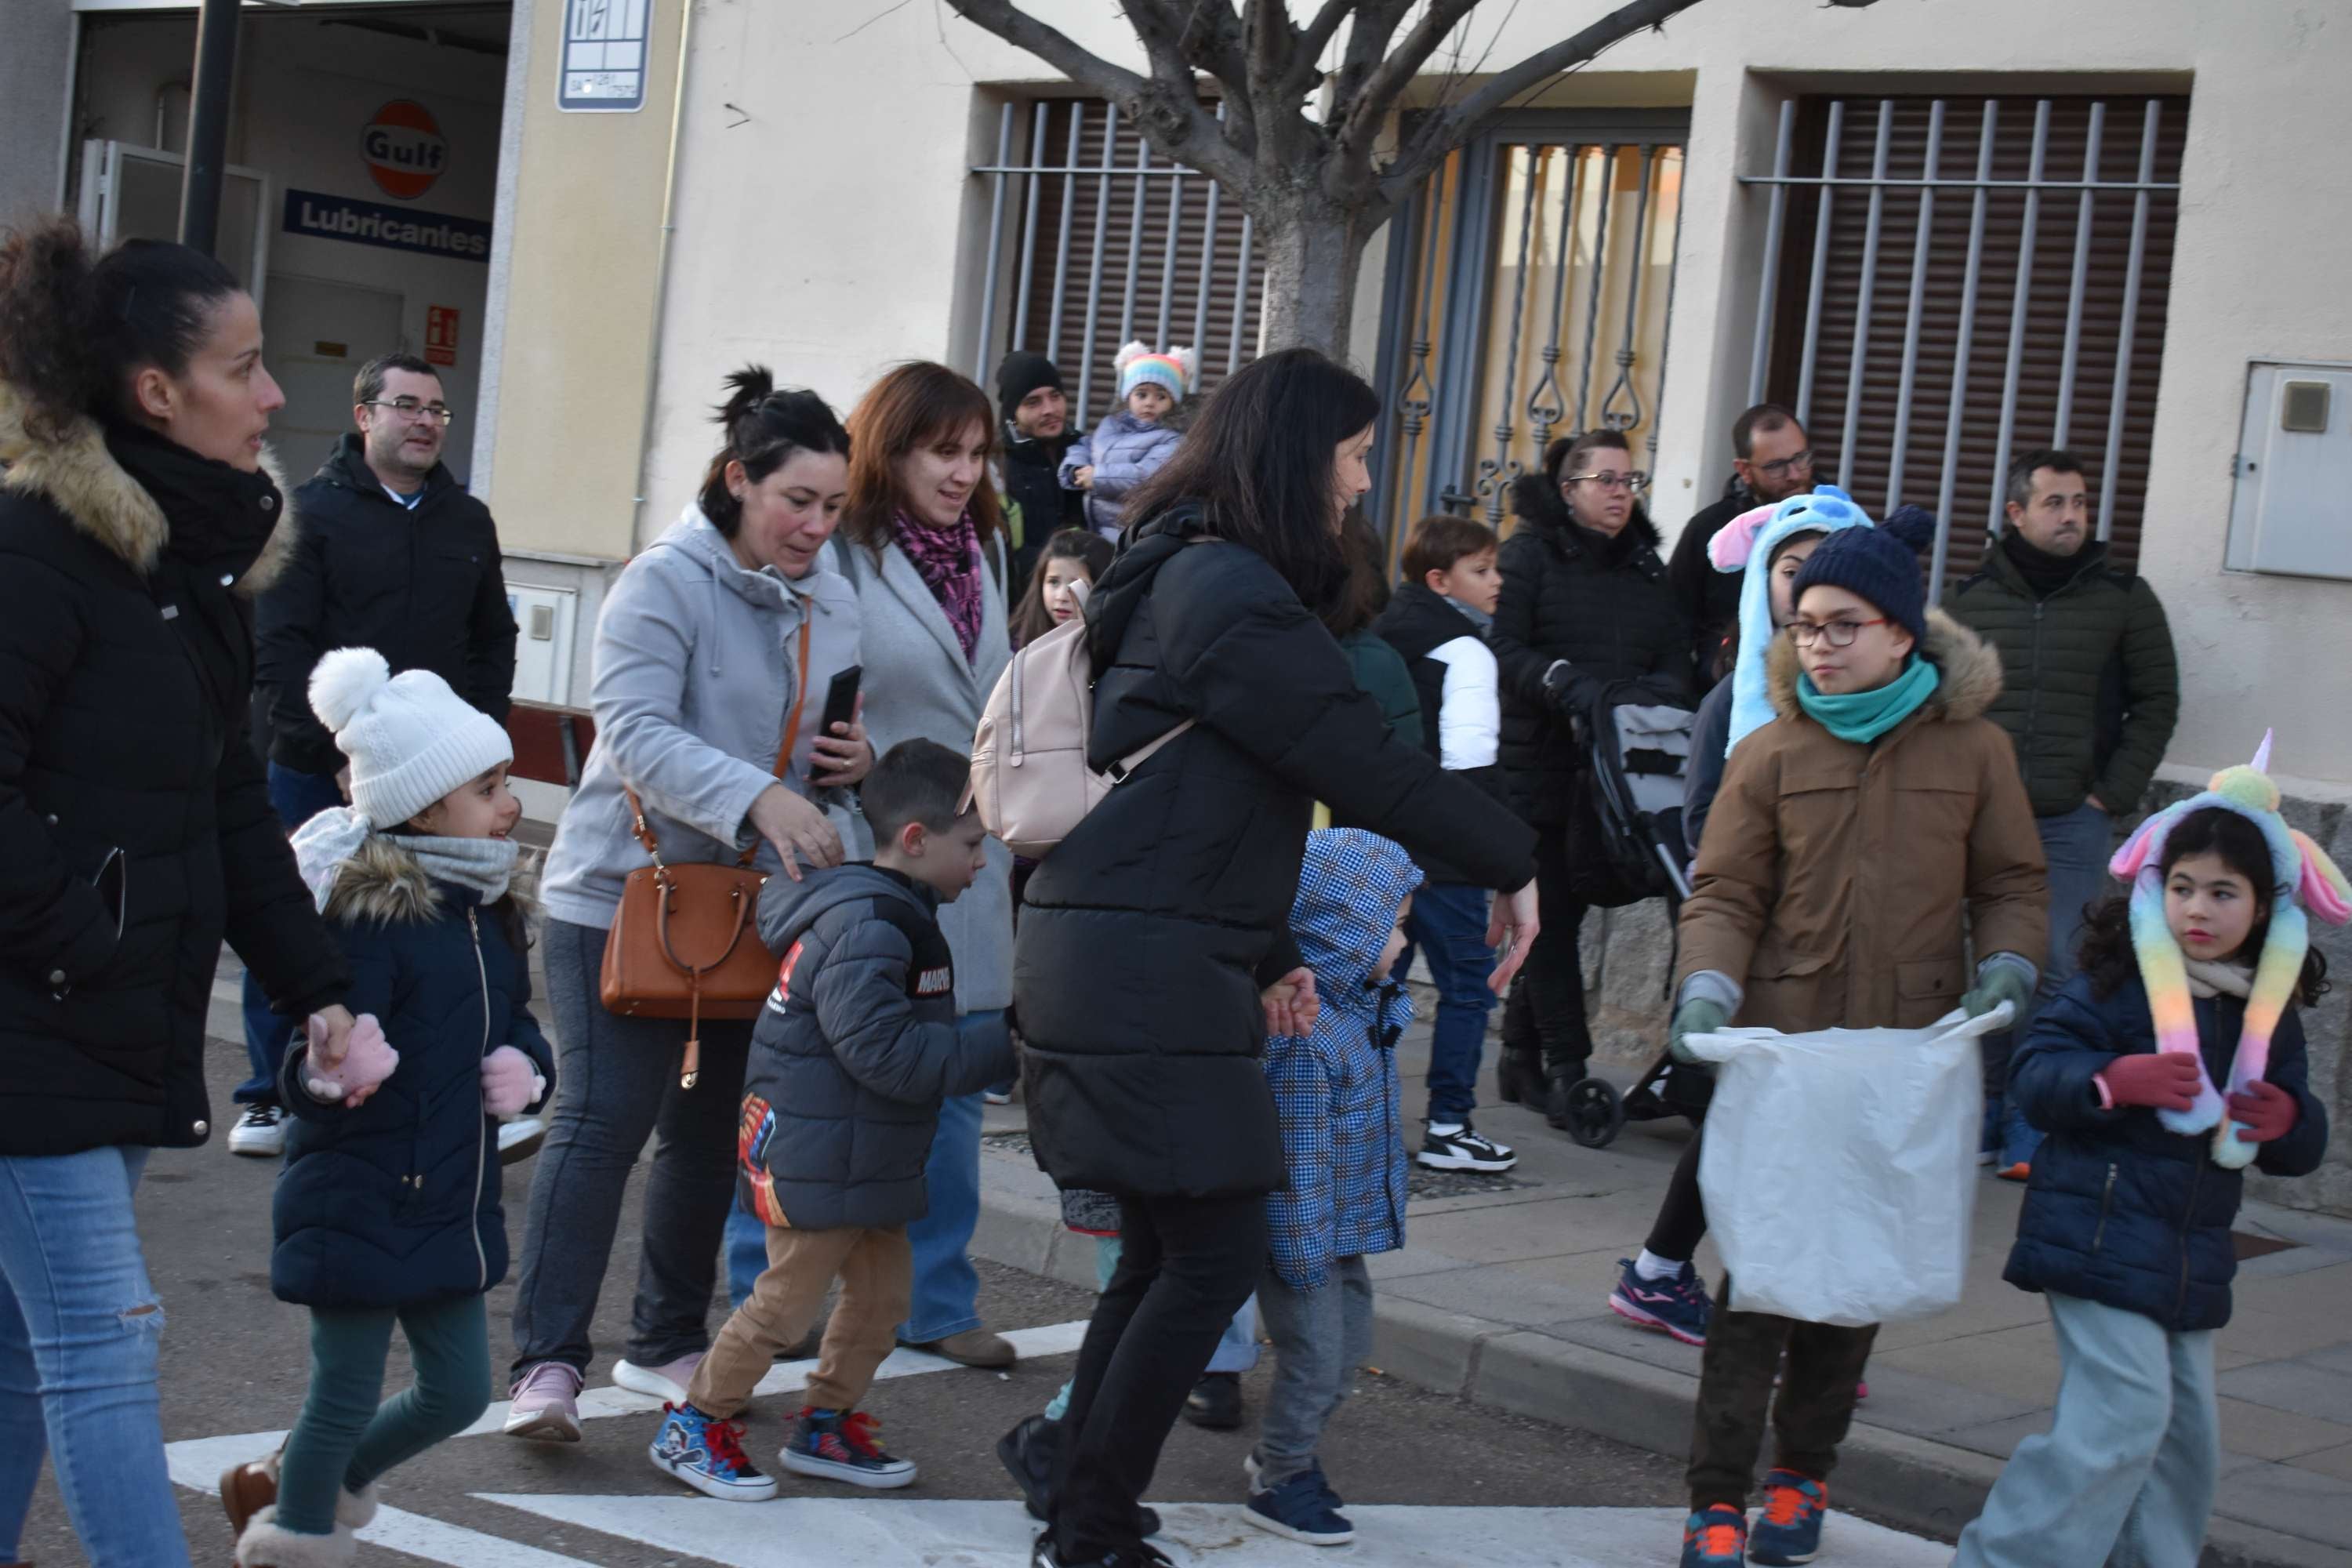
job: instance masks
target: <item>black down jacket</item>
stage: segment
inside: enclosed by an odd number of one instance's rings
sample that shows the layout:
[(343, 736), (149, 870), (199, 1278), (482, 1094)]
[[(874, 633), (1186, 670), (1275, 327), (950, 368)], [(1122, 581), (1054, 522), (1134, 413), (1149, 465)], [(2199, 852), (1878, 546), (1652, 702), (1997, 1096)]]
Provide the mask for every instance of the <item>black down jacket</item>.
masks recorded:
[(1015, 1066), (1002, 1030), (966, 1035), (957, 1028), (952, 957), (936, 918), (937, 894), (898, 872), (863, 862), (809, 872), (800, 882), (772, 875), (762, 891), (758, 913), (761, 939), (781, 957), (780, 980), (755, 1026), (740, 1118), (740, 1184), (747, 1206), (768, 1225), (799, 1229), (884, 1228), (908, 1225), (928, 1213), (925, 1171), (943, 1099), (971, 1094), (1011, 1077)]
[[(2236, 1259), (2231, 1229), (2241, 1203), (2242, 1173), (2213, 1163), (2211, 1132), (2189, 1136), (2169, 1132), (2148, 1108), (2102, 1110), (2093, 1080), (2117, 1055), (2153, 1049), (2155, 1032), (2146, 990), (2137, 974), (2103, 1000), (2087, 975), (2078, 975), (2039, 1014), (2010, 1068), (2009, 1093), (2032, 1124), (2049, 1134), (2033, 1159), (2017, 1238), (2003, 1278), (2027, 1290), (2052, 1290), (2148, 1316), (2173, 1331), (2211, 1331), (2229, 1321)], [(2260, 1146), (2254, 1167), (2274, 1176), (2306, 1175), (2322, 1163), (2329, 1133), (2326, 1110), (2308, 1089), (2305, 1043), (2298, 1012), (2289, 1005), (2273, 1030), (2265, 1079), (2296, 1098), (2299, 1118), (2286, 1137)], [(2246, 1002), (2227, 995), (2193, 1002), (2205, 1068), (2215, 1084), (2226, 1084), (2243, 1022)]]
[(1139, 1195), (1248, 1194), (1275, 1190), (1286, 1177), (1275, 1104), (1256, 1059), (1264, 1041), (1260, 989), (1299, 963), (1287, 929), (1314, 800), (1419, 852), (1448, 858), (1476, 885), (1515, 889), (1533, 877), (1533, 834), (1476, 787), (1386, 731), (1377, 702), (1356, 689), (1348, 662), (1326, 630), (1265, 559), (1236, 543), (1185, 544), (1202, 530), (1197, 510), (1184, 507), (1139, 526), (1087, 605), (1096, 682), (1091, 763), (1103, 768), (1191, 717), (1198, 722), (1120, 783), (1041, 864), (1028, 884), (1015, 948), (1013, 984), (1032, 1131), (1040, 1163), (1060, 1185)]
[(272, 1291), (281, 1300), (315, 1308), (385, 1309), (486, 1291), (502, 1280), (508, 1267), (497, 1128), (483, 1104), (479, 1068), (489, 1052), (508, 1044), (525, 1053), (553, 1091), (554, 1055), (529, 1008), (530, 990), (520, 917), (510, 901), (482, 908), (476, 891), (431, 879), (395, 839), (376, 835), (341, 868), (327, 908), (353, 965), (352, 1010), (375, 1016), (400, 1060), (392, 1076), (359, 1107), (312, 1099), (302, 1083), (305, 1051), (290, 1049), (279, 1073), (282, 1101), (295, 1116), (273, 1202)]
[(427, 478), (423, 497), (413, 510), (392, 500), (366, 464), (361, 437), (351, 433), (294, 499), (305, 529), (289, 568), (259, 603), (257, 680), (267, 694), (273, 731), (271, 757), (283, 766), (311, 774), (336, 773), (344, 761), (308, 703), (309, 675), (322, 654), (340, 647), (372, 647), (383, 653), (394, 673), (420, 668), (440, 675), (465, 701), (502, 722), (509, 711), (518, 633), (504, 584), (498, 537), (489, 511), (438, 464)]
[[(1489, 640), (1498, 663), (1503, 709), (1502, 761), (1514, 805), (1538, 826), (1564, 825), (1581, 817), (1589, 768), (1570, 720), (1602, 685), (1638, 680), (1644, 694), (1662, 703), (1690, 706), (1690, 644), (1688, 628), (1666, 581), (1656, 530), (1639, 505), (1613, 541), (1576, 525), (1553, 480), (1538, 472), (1516, 480), (1511, 496), (1519, 525), (1499, 552), (1504, 585)], [(1545, 674), (1558, 660), (1569, 661), (1569, 679), (1547, 693)]]
[(342, 999), (345, 963), (299, 878), (247, 736), (251, 591), (278, 567), (292, 527), (272, 479), (200, 458), (155, 436), (79, 422), (60, 440), (29, 433), (16, 393), (0, 389), (0, 1155), (55, 1155), (110, 1145), (190, 1146), (205, 1142), (211, 1124), (203, 1067), (205, 1013), (225, 934), (283, 1013), (299, 1016)]
[[(1456, 729), (1476, 726), (1477, 717), (1447, 713), (1444, 693), (1450, 666), (1433, 654), (1465, 639), (1484, 643), (1478, 626), (1441, 595), (1417, 582), (1401, 585), (1371, 629), (1404, 660), (1418, 699), (1422, 743), (1430, 755), (1443, 759), (1444, 735), (1450, 723)], [(1500, 804), (1507, 801), (1505, 781), (1498, 759), (1486, 766), (1454, 770)], [(1449, 858), (1441, 855), (1415, 858), (1428, 882), (1459, 884), (1469, 880)], [(1496, 699), (1491, 689), (1485, 694), (1490, 705)]]

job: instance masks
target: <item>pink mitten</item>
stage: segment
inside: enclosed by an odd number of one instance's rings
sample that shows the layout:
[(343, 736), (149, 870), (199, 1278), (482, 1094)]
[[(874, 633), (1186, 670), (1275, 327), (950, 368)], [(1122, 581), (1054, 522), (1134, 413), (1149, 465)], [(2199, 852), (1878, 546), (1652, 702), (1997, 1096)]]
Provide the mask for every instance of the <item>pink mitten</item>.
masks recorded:
[(527, 1054), (511, 1046), (500, 1046), (483, 1058), (480, 1071), (485, 1110), (491, 1117), (505, 1118), (517, 1116), (543, 1094), (546, 1083)]
[(328, 1036), (327, 1025), (315, 1014), (307, 1020), (309, 1051), (302, 1068), (304, 1088), (316, 1099), (357, 1105), (393, 1074), (400, 1059), (398, 1052), (388, 1044), (376, 1016), (361, 1014), (348, 1036), (342, 1058), (331, 1068), (321, 1060)]

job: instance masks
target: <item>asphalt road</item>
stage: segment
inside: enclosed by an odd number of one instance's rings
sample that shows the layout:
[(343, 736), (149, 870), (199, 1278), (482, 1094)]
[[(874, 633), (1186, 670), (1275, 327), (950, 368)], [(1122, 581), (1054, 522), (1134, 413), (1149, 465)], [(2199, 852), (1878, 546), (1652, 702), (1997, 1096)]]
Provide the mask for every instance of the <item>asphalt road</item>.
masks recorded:
[[(1008, 1375), (953, 1368), (888, 1378), (868, 1400), (891, 1447), (922, 1466), (914, 1489), (877, 1498), (786, 1476), (781, 1512), (704, 1500), (652, 1470), (644, 1455), (656, 1418), (635, 1411), (588, 1421), (583, 1444), (553, 1447), (487, 1435), (452, 1441), (386, 1479), (383, 1501), (421, 1521), (405, 1527), (404, 1552), (363, 1543), (362, 1564), (428, 1562), (488, 1568), (755, 1563), (979, 1564), (1019, 1561), (1018, 1504), (992, 1451), (996, 1436), (1052, 1396), (1074, 1358), (1066, 1353), (1028, 1359)], [(1329, 1436), (1326, 1468), (1352, 1505), (1375, 1505), (1350, 1555), (1364, 1563), (1431, 1563), (1452, 1558), (1468, 1523), (1507, 1531), (1457, 1561), (1673, 1563), (1678, 1541), (1666, 1515), (1538, 1515), (1520, 1510), (1675, 1509), (1681, 1502), (1680, 1463), (1582, 1434), (1483, 1410), (1368, 1372)], [(305, 1386), (307, 1313), (274, 1300), (267, 1284), (272, 1163), (232, 1157), (217, 1139), (204, 1150), (157, 1154), (140, 1194), (141, 1228), (168, 1319), (163, 1351), (163, 1419), (184, 1479), (204, 1480), (228, 1458), (258, 1456), (271, 1444), (202, 1441), (283, 1430), (297, 1415)], [(1238, 1503), (1249, 1435), (1178, 1427), (1150, 1494), (1156, 1500)], [(983, 1263), (982, 1310), (997, 1329), (1047, 1329), (1084, 1319), (1091, 1297), (1055, 1281)], [(1305, 1562), (1314, 1552), (1234, 1524), (1229, 1514), (1182, 1510), (1195, 1560), (1222, 1546), (1228, 1563)], [(600, 1358), (591, 1387), (604, 1384), (624, 1332), (636, 1264), (635, 1184), (595, 1323)], [(51, 1480), (42, 1480), (23, 1552), (44, 1568), (84, 1563)], [(229, 1563), (231, 1540), (210, 1492), (182, 1489), (183, 1513), (197, 1564)], [(1631, 1529), (1639, 1555), (1562, 1553), (1559, 1535), (1578, 1519), (1589, 1529)], [(771, 1458), (792, 1399), (779, 1394), (753, 1405), (750, 1451)], [(492, 1365), (506, 1364), (511, 1279), (492, 1295)], [(511, 1232), (530, 1170), (528, 1163), (507, 1173)], [(232, 1061), (213, 1052), (215, 1110), (226, 1106)], [(1244, 1384), (1252, 1411), (1260, 1404), (1269, 1367), (1265, 1363)], [(396, 1342), (388, 1387), (405, 1381), (405, 1358)], [(1394, 1543), (1426, 1537), (1423, 1548), (1381, 1550), (1383, 1531)], [(1891, 1565), (1885, 1551), (1845, 1558)], [(945, 1500), (990, 1500), (989, 1508), (960, 1508)]]

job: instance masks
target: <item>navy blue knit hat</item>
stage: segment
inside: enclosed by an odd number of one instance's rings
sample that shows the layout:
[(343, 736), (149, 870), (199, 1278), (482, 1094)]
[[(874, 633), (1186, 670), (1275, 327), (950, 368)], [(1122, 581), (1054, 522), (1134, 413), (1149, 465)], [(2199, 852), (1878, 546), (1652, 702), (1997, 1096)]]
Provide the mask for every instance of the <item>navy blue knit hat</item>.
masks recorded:
[(1925, 643), (1927, 603), (1918, 558), (1908, 545), (1877, 528), (1850, 528), (1830, 532), (1804, 563), (1794, 581), (1794, 597), (1799, 601), (1811, 585), (1832, 585), (1850, 591), (1873, 604), (1891, 622), (1908, 631), (1916, 643)]

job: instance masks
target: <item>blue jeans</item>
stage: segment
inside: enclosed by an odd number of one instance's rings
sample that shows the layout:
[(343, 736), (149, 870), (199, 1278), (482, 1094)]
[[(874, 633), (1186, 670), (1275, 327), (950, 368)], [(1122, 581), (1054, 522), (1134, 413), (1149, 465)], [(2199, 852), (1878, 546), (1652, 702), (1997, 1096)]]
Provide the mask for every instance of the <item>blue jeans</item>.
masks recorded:
[[(233, 1092), (234, 1100), (243, 1104), (276, 1104), (279, 1100), (278, 1073), (294, 1031), (292, 1022), (273, 1013), (266, 994), (249, 969), (243, 980), (242, 1009), (251, 1076)], [(267, 768), (271, 804), (289, 834), (320, 812), (343, 804), (335, 776), (302, 773), (271, 762)]]
[(1429, 1120), (1435, 1122), (1465, 1122), (1475, 1108), (1484, 1040), (1495, 999), (1486, 984), (1496, 955), (1484, 941), (1490, 911), (1487, 890), (1466, 884), (1432, 883), (1416, 889), (1405, 928), (1409, 939), (1423, 952), (1439, 994), (1427, 1079)]
[(2212, 1331), (2176, 1333), (2143, 1315), (2051, 1291), (2046, 1297), (2061, 1352), (2062, 1378), (2052, 1430), (2021, 1441), (1988, 1499), (1981, 1515), (1962, 1533), (1953, 1568), (2072, 1568), (2113, 1562), (2142, 1568), (2196, 1568), (2216, 1489), (2221, 1458)]
[(184, 1568), (191, 1562), (165, 1458), (158, 1410), (157, 1363), (164, 1316), (145, 1268), (131, 1200), (150, 1152), (146, 1148), (108, 1147), (64, 1156), (0, 1156), (0, 1557), (14, 1561), (45, 1452), (53, 1456), (59, 1491), (85, 1552), (96, 1568)]
[(2113, 851), (2112, 821), (2108, 814), (2086, 803), (2073, 811), (2035, 819), (2048, 864), (2049, 942), (2032, 1009), (2006, 1037), (1999, 1037), (2000, 1078), (1988, 1085), (1988, 1098), (2000, 1097), (2001, 1107), (1998, 1131), (2002, 1166), (2031, 1162), (2042, 1137), (2005, 1098), (2006, 1058), (2011, 1045), (2026, 1037), (2034, 1016), (2078, 971), (2075, 950), (2086, 908), (2114, 889), (2106, 868)]
[[(981, 1327), (977, 1308), (978, 1278), (966, 1252), (980, 1216), (979, 1163), (983, 1101), (979, 1094), (945, 1100), (926, 1168), (928, 1214), (907, 1227), (913, 1256), (912, 1305), (908, 1321), (898, 1327), (898, 1339), (910, 1344), (929, 1343)], [(968, 1036), (1007, 1029), (1005, 1016), (1002, 1009), (966, 1013), (958, 1018), (959, 1030)]]

